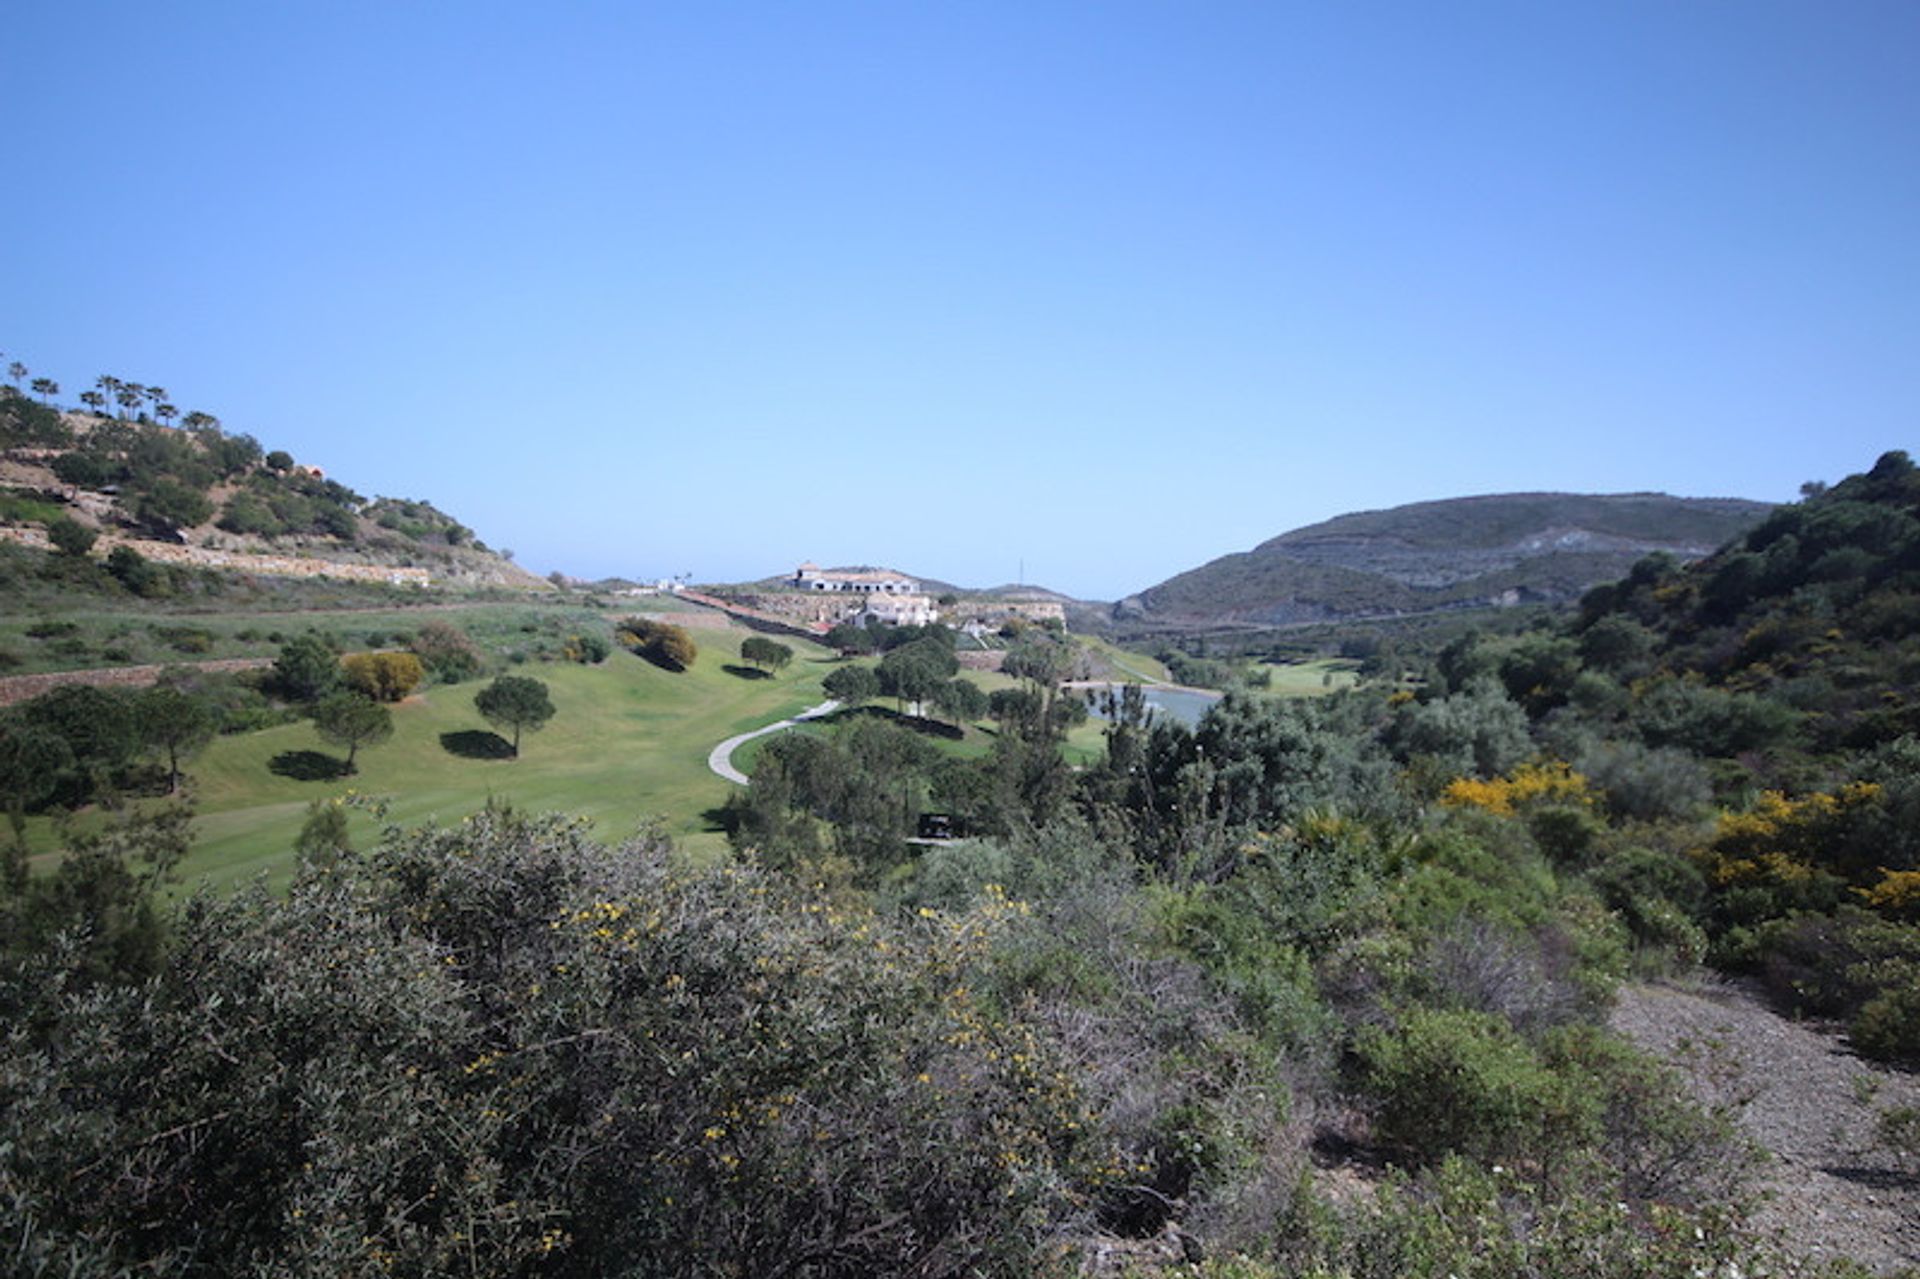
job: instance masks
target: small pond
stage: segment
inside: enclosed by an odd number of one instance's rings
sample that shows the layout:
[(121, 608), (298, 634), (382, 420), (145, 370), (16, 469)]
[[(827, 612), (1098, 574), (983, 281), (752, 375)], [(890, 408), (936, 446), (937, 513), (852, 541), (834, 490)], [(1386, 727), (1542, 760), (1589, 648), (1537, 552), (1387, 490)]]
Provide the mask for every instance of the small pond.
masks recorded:
[[(1144, 691), (1145, 700), (1154, 713), (1169, 715), (1190, 727), (1196, 726), (1200, 719), (1220, 698), (1221, 694), (1189, 689), (1146, 687)], [(1092, 686), (1080, 690), (1087, 700), (1090, 709), (1096, 716), (1100, 714), (1100, 696), (1108, 686)]]

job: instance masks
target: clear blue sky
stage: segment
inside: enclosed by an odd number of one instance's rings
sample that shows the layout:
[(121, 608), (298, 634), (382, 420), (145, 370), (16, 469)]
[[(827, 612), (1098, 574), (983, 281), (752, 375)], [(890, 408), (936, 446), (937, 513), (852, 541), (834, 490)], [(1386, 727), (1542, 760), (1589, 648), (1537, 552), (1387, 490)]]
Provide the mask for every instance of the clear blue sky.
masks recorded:
[(102, 372), (154, 384), (367, 493), (432, 499), (536, 571), (739, 580), (814, 561), (882, 563), (971, 586), (1025, 579), (1109, 599), (1277, 533), (1346, 511), (1485, 491), (1650, 491), (1784, 500), (1915, 441), (1920, 382), (1920, 3), (1161, 2), (733, 3), (152, 3), (27, 0), (8, 6), (0, 101), (10, 190), (0, 209), (0, 349), (76, 393)]

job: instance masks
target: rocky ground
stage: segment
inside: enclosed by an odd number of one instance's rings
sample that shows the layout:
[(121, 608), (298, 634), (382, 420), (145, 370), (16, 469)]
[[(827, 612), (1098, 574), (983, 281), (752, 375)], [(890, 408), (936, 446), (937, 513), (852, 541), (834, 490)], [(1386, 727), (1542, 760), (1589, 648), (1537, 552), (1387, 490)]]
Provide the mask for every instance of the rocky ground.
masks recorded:
[[(1730, 1088), (1751, 1098), (1741, 1114), (1743, 1129), (1773, 1157), (1762, 1175), (1770, 1197), (1756, 1224), (1777, 1234), (1786, 1250), (1813, 1258), (1847, 1256), (1882, 1273), (1920, 1265), (1920, 1176), (1874, 1142), (1877, 1114), (1893, 1107), (1920, 1106), (1920, 1078), (1857, 1058), (1833, 1028), (1788, 1020), (1772, 1009), (1757, 991), (1738, 985), (1703, 982), (1686, 985), (1637, 985), (1622, 990), (1612, 1024), (1646, 1049), (1677, 1062), (1709, 1100), (1719, 1100)], [(1736, 1068), (1732, 1082), (1714, 1071), (1715, 1059)], [(1726, 1045), (1726, 1053), (1697, 1051), (1710, 1041)]]

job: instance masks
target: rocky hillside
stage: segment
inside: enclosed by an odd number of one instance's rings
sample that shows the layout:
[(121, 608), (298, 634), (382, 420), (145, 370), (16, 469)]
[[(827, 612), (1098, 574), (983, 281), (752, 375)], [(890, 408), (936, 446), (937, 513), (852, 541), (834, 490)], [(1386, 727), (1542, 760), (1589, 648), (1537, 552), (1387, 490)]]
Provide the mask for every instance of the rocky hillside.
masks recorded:
[(1765, 504), (1737, 499), (1676, 498), (1661, 494), (1594, 495), (1534, 493), (1468, 497), (1351, 514), (1277, 536), (1247, 552), (1227, 555), (1123, 600), (1114, 608), (1115, 621), (1142, 629), (1203, 629), (1233, 625), (1270, 626), (1573, 599), (1595, 584), (1619, 578), (1637, 559), (1661, 551), (1685, 561), (1700, 558), (1757, 524), (1772, 509)]
[(88, 412), (64, 412), (0, 387), (0, 536), (33, 546), (63, 526), (76, 526), (98, 540), (96, 554), (113, 545), (133, 545), (154, 559), (272, 574), (298, 573), (303, 567), (342, 565), (365, 571), (398, 569), (443, 584), (545, 588), (547, 584), (492, 552), (471, 530), (423, 500), (367, 498), (281, 450), (267, 451), (251, 435), (227, 433), (212, 416), (195, 412), (178, 428), (135, 417), (132, 421)]

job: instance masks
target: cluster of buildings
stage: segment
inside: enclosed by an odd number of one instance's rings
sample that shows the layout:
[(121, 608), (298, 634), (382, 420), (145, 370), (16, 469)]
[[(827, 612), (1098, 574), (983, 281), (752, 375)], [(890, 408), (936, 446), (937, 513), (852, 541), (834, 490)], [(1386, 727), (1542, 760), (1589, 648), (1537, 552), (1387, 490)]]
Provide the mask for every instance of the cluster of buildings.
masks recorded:
[(802, 563), (789, 583), (797, 594), (840, 597), (822, 610), (819, 620), (831, 623), (850, 621), (863, 625), (924, 626), (939, 620), (939, 612), (933, 599), (924, 593), (918, 580), (888, 569), (824, 570), (811, 563)]
[(783, 584), (786, 589), (778, 596), (762, 597), (758, 604), (804, 621), (829, 626), (849, 621), (862, 625), (920, 626), (941, 622), (976, 634), (1001, 626), (1011, 617), (1024, 617), (1029, 621), (1065, 620), (1062, 605), (1051, 601), (1001, 601), (972, 598), (942, 607), (925, 590), (922, 582), (894, 570), (873, 568), (827, 570), (805, 562)]

